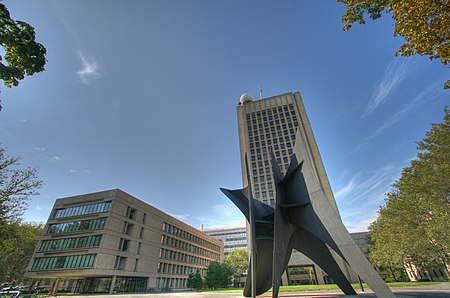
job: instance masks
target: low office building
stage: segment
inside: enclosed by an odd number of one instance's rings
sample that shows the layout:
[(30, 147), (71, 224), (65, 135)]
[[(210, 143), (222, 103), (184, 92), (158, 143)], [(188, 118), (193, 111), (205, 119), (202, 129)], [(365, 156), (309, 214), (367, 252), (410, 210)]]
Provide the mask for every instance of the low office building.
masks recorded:
[(224, 251), (225, 257), (236, 249), (238, 248), (247, 250), (247, 245), (246, 226), (226, 226), (228, 227), (213, 228), (209, 228), (201, 229), (202, 232), (219, 240), (224, 243)]
[(199, 270), (203, 276), (210, 261), (223, 262), (224, 247), (221, 242), (130, 195), (118, 189), (106, 191), (59, 199), (55, 203), (38, 244), (27, 268), (25, 276), (33, 279), (35, 286), (44, 281), (51, 281), (52, 291), (64, 291), (81, 293), (110, 292), (134, 292), (145, 291), (151, 288), (186, 288), (188, 274)]

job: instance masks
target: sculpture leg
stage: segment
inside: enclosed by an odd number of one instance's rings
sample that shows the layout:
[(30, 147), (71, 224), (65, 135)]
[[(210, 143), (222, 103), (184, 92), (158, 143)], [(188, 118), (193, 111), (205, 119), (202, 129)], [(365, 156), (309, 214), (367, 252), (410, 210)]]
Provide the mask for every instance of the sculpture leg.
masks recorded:
[(250, 267), (244, 289), (244, 293), (243, 293), (245, 297), (251, 297), (253, 292), (251, 284), (252, 276), (256, 273), (257, 278), (255, 282), (256, 282), (255, 292), (257, 296), (267, 291), (272, 287), (271, 279), (272, 275), (272, 268), (273, 246), (273, 239), (257, 239), (257, 248), (258, 248), (255, 260), (256, 262), (256, 272), (253, 272)]
[(337, 263), (327, 246), (321, 240), (304, 230), (298, 229), (293, 236), (291, 240), (291, 244), (292, 248), (296, 249), (311, 259), (328, 274), (339, 287), (346, 295), (356, 295), (355, 291)]

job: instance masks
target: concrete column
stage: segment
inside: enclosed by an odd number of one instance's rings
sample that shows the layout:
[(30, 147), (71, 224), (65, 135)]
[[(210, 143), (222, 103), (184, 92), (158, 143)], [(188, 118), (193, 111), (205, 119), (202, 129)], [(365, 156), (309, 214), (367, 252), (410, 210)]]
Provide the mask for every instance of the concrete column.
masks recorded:
[(60, 277), (57, 277), (53, 283), (52, 287), (51, 292), (52, 295), (56, 295), (58, 291), (60, 281)]
[(282, 283), (282, 285), (286, 285), (285, 286), (289, 285), (287, 273), (287, 270), (285, 270), (281, 277)]
[(324, 284), (324, 278), (322, 269), (316, 264), (314, 262), (314, 270), (316, 274), (317, 283), (320, 284)]
[(151, 277), (148, 277), (147, 285), (147, 289), (145, 290), (148, 290), (150, 288), (156, 288), (156, 277), (155, 280), (155, 285), (152, 285), (151, 282)]
[(32, 293), (30, 292), (32, 291), (34, 286), (36, 282), (35, 278), (34, 280), (33, 278), (32, 281), (28, 289), (28, 293)]
[(113, 294), (114, 292), (115, 285), (117, 276), (112, 276), (111, 285), (110, 284), (109, 294)]

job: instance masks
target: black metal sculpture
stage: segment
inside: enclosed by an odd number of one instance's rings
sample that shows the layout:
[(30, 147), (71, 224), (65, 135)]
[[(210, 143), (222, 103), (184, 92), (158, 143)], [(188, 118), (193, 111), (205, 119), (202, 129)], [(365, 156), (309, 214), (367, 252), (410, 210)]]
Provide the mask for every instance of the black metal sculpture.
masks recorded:
[(357, 246), (341, 221), (339, 216), (326, 198), (318, 178), (311, 165), (311, 161), (306, 155), (306, 150), (298, 130), (290, 165), (285, 175), (282, 175), (275, 158), (272, 153), (272, 172), (276, 187), (276, 204), (274, 208), (254, 199), (252, 193), (247, 158), (245, 158), (248, 186), (243, 189), (234, 190), (220, 189), (224, 194), (238, 207), (245, 216), (249, 224), (250, 262), (247, 279), (244, 289), (244, 296), (251, 297), (264, 293), (272, 287), (272, 297), (278, 297), (278, 293), (282, 274), (286, 269), (293, 249), (298, 250), (312, 260), (326, 272), (346, 295), (357, 295), (336, 261), (329, 248), (336, 252), (369, 286), (378, 297), (395, 297), (387, 286)]

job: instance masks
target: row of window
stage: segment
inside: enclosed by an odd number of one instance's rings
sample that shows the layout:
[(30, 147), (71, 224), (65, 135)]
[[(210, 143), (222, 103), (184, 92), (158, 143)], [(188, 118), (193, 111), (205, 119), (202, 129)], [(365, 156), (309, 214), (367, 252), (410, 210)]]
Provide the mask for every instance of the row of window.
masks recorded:
[(202, 269), (190, 266), (181, 265), (175, 264), (158, 262), (157, 272), (159, 273), (163, 273), (181, 275), (188, 275), (193, 272), (196, 272), (196, 270), (200, 270), (201, 271), (205, 269)]
[(233, 235), (241, 234), (245, 235), (246, 234), (246, 230), (245, 229), (243, 230), (235, 230), (220, 232), (207, 232), (208, 235), (214, 237), (220, 236)]
[(277, 136), (276, 132), (278, 132), (278, 135), (281, 135), (281, 132), (284, 131), (291, 130), (297, 127), (298, 123), (295, 115), (292, 120), (287, 118), (287, 125), (285, 120), (283, 119), (280, 121), (284, 124), (280, 124), (278, 120), (274, 122), (273, 121), (267, 122), (263, 124), (255, 125), (251, 126), (250, 123), (247, 123), (247, 131), (252, 133), (250, 137), (250, 141), (253, 142), (253, 136), (255, 136), (254, 140), (257, 142), (259, 139), (264, 140), (264, 134), (266, 134), (266, 139), (271, 139), (269, 138), (275, 139)]
[(109, 211), (111, 207), (111, 202), (99, 202), (101, 203), (96, 203), (66, 208), (61, 209), (57, 209), (55, 212), (54, 218), (60, 218), (77, 216), (96, 213), (109, 212)]
[(77, 237), (60, 239), (52, 240), (44, 240), (41, 244), (40, 251), (51, 251), (64, 250), (78, 248), (84, 248), (99, 247), (102, 237), (101, 235), (93, 235), (95, 236)]
[(235, 244), (225, 245), (225, 248), (247, 248), (247, 244), (245, 243), (243, 244)]
[[(290, 142), (286, 143), (280, 143), (279, 146), (277, 142), (277, 144), (273, 146), (274, 151), (284, 150), (288, 149), (292, 147), (292, 143)], [(251, 149), (250, 152), (251, 155), (264, 153), (268, 153), (270, 150), (266, 147), (259, 147), (255, 149)]]
[[(275, 130), (271, 133), (269, 132), (269, 128), (268, 128), (264, 131), (260, 130), (258, 135), (258, 132), (255, 128), (253, 131), (252, 136), (249, 136), (249, 140), (250, 144), (257, 143), (261, 140), (262, 141), (267, 141), (271, 140), (272, 141), (269, 145), (273, 144), (275, 145), (279, 143), (277, 142), (283, 143), (284, 140), (283, 135), (284, 137), (288, 136), (295, 135), (295, 131), (293, 128), (279, 131), (276, 132)], [(254, 139), (253, 137), (254, 134)]]
[(95, 254), (87, 254), (85, 255), (73, 255), (65, 256), (49, 257), (35, 258), (32, 266), (32, 270), (46, 270), (61, 269), (82, 268), (86, 268), (93, 267), (95, 262), (96, 256)]
[(192, 234), (172, 225), (165, 222), (163, 224), (163, 231), (184, 239), (198, 244), (204, 247), (206, 247), (211, 249), (215, 251), (219, 251), (220, 247), (211, 242), (208, 241)]
[(281, 114), (284, 110), (285, 113), (289, 111), (294, 111), (294, 106), (291, 102), (290, 104), (276, 107), (270, 109), (266, 109), (266, 110), (249, 113), (245, 116), (247, 116), (247, 120), (251, 119), (260, 121), (262, 115), (263, 120), (267, 120), (266, 116), (269, 116), (277, 114), (277, 112)]
[[(294, 115), (291, 122), (291, 119), (287, 118), (287, 123), (285, 119), (281, 119), (281, 124), (279, 120), (266, 122), (262, 123), (257, 126), (254, 123), (252, 128), (252, 126), (248, 121), (247, 123), (247, 127), (249, 131), (252, 130), (256, 134), (259, 127), (260, 131), (264, 126), (264, 131), (266, 134), (289, 129), (295, 128), (296, 118)], [(255, 136), (254, 140), (257, 141), (259, 140), (259, 136), (255, 134)], [(253, 141), (252, 137), (249, 141)]]
[(161, 277), (157, 277), (156, 282), (156, 287), (159, 288), (186, 288), (187, 286), (187, 278), (171, 278)]
[(259, 194), (255, 194), (255, 198), (260, 201), (268, 205), (273, 206), (275, 205), (275, 199), (271, 198), (267, 199), (268, 198), (262, 198), (261, 200), (261, 196), (260, 198)]
[(188, 254), (161, 248), (160, 251), (160, 258), (182, 262), (191, 264), (195, 264), (204, 266), (208, 266), (210, 262), (209, 260), (202, 258), (194, 256)]
[(245, 235), (241, 237), (226, 238), (222, 239), (226, 242), (237, 241), (243, 241), (247, 239), (247, 238)]
[(252, 142), (249, 143), (249, 148), (251, 149), (262, 148), (266, 146), (271, 146), (272, 144), (293, 143), (295, 142), (295, 134), (291, 134), (291, 135), (280, 136), (277, 138), (264, 140), (260, 141)]
[(48, 231), (49, 234), (58, 233), (65, 233), (70, 232), (90, 230), (103, 229), (105, 225), (106, 221), (106, 217), (102, 218), (98, 218), (86, 220), (77, 221), (54, 224), (50, 224)]
[[(292, 154), (292, 149), (287, 149), (289, 150), (279, 150), (274, 152), (274, 156), (277, 158), (283, 158), (283, 160), (287, 160)], [(265, 160), (270, 160), (271, 158), (271, 157), (268, 153), (265, 153), (261, 154), (255, 154), (251, 155), (251, 161), (253, 162)]]
[(197, 246), (165, 235), (164, 234), (161, 238), (161, 244), (164, 244), (184, 251), (202, 255), (203, 256), (214, 259), (218, 260), (220, 258), (218, 253), (212, 252), (203, 248)]

